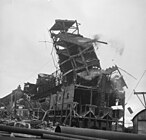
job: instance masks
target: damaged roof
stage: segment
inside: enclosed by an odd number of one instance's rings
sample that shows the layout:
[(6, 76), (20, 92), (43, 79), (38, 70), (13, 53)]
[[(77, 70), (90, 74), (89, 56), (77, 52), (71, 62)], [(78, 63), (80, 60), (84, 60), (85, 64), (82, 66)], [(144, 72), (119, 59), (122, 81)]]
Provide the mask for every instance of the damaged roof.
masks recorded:
[(63, 20), (57, 19), (59, 20), (55, 20), (55, 23), (50, 30), (62, 30), (66, 29), (67, 31), (71, 26), (72, 28), (72, 25), (77, 21), (73, 20)]

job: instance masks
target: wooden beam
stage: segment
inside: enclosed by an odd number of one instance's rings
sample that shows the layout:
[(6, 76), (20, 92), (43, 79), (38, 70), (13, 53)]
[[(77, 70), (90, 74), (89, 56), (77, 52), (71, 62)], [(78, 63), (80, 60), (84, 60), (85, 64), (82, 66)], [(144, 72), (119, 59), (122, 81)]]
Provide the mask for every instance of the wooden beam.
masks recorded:
[(134, 94), (143, 94), (141, 95), (146, 94), (146, 92), (134, 92)]

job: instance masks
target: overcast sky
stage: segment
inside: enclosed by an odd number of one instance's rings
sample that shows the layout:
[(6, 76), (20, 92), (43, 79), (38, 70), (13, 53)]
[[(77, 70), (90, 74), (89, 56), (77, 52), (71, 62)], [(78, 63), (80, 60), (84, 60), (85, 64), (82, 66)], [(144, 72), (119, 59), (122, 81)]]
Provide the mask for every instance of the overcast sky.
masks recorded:
[[(16, 89), (19, 84), (23, 87), (25, 82), (36, 82), (37, 75), (40, 73), (45, 73), (50, 74), (56, 70), (51, 56), (52, 44), (40, 42), (46, 40), (51, 42), (50, 35), (47, 30), (55, 23), (55, 19), (66, 19), (77, 20), (80, 24), (80, 33), (87, 37), (92, 38), (97, 35), (100, 40), (107, 41), (109, 45), (98, 45), (97, 54), (101, 62), (102, 68), (107, 68), (116, 64), (137, 78), (137, 80), (121, 71), (129, 88), (126, 91), (126, 108), (130, 106), (133, 109), (134, 113), (130, 115), (130, 113), (126, 113), (128, 119), (133, 117), (136, 113), (144, 108), (136, 96), (132, 92), (133, 89), (140, 91), (146, 91), (146, 86), (143, 85), (146, 83), (146, 73), (143, 77), (136, 89), (135, 88), (138, 81), (146, 69), (146, 62), (145, 64), (146, 56), (146, 0), (0, 0), (0, 98), (8, 94), (13, 90)], [(55, 58), (55, 51), (52, 52)]]

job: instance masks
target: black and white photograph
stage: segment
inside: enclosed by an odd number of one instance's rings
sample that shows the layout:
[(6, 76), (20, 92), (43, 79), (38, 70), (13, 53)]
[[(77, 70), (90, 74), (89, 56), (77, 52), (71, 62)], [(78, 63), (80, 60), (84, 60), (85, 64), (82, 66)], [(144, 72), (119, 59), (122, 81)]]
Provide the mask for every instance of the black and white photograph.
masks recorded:
[(33, 140), (106, 140), (146, 140), (146, 45), (146, 0), (0, 0), (0, 139), (5, 140), (24, 140), (28, 139)]

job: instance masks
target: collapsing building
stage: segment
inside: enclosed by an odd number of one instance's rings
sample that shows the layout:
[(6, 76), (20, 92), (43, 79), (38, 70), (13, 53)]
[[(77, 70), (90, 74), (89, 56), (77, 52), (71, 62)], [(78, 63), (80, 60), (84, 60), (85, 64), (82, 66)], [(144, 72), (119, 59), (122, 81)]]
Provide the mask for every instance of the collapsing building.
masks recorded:
[[(100, 41), (96, 39), (90, 39), (83, 36), (79, 33), (79, 29), (78, 24), (76, 20), (56, 20), (54, 25), (51, 27), (50, 32), (54, 47), (58, 56), (58, 62), (60, 69), (50, 75), (46, 74), (39, 74), (36, 84), (26, 83), (24, 87), (24, 92), (28, 94), (31, 98), (31, 100), (37, 100), (41, 102), (46, 101), (48, 104), (48, 106), (46, 118), (54, 122), (59, 122), (62, 124), (79, 127), (84, 127), (101, 129), (105, 129), (112, 130), (112, 123), (118, 124), (118, 120), (122, 117), (124, 118), (124, 103), (125, 93), (123, 88), (126, 84), (117, 66), (114, 66), (105, 70), (101, 69), (100, 61), (97, 56), (94, 49), (94, 43), (100, 43), (107, 44), (106, 42)], [(120, 122), (124, 124), (124, 119)]]

